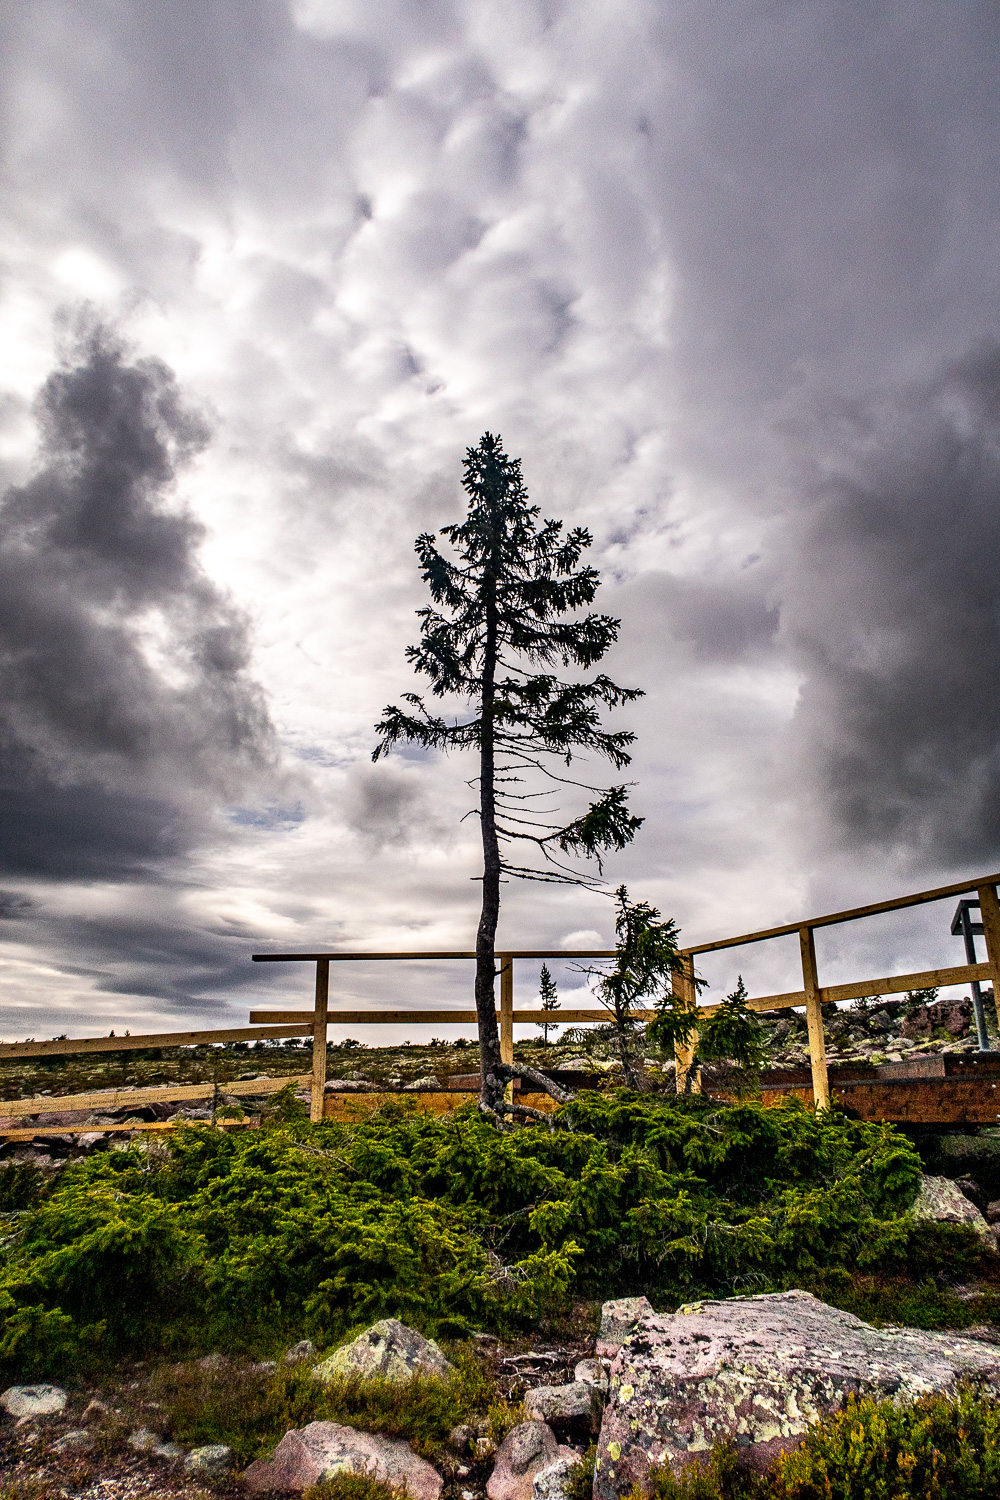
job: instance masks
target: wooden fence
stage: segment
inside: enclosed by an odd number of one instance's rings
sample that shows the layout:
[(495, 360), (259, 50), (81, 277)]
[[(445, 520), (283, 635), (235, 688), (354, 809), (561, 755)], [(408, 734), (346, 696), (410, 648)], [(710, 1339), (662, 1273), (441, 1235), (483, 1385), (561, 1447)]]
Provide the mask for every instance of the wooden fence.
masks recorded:
[[(792, 992), (751, 997), (747, 1004), (756, 1011), (805, 1007), (813, 1098), (818, 1107), (827, 1108), (830, 1101), (822, 1012), (822, 1004), (984, 979), (992, 982), (1000, 1020), (1000, 906), (996, 890), (1000, 873), (683, 949), (672, 987), (684, 1004), (707, 1016), (717, 1007), (698, 1005), (695, 963), (697, 955), (798, 934), (803, 988)], [(314, 1002), (310, 1011), (253, 1010), (248, 1027), (227, 1029), (0, 1044), (0, 1063), (8, 1059), (160, 1048), (309, 1036), (313, 1038), (312, 1073), (287, 1079), (222, 1085), (227, 1093), (261, 1093), (290, 1083), (309, 1084), (313, 1121), (339, 1111), (338, 1103), (325, 1096), (327, 1025), (406, 1025), (475, 1024), (475, 1010), (330, 1010), (330, 965), (341, 962), (475, 960), (472, 951), (408, 951), (404, 952), (326, 952), (254, 954), (254, 962), (310, 962), (315, 964)], [(814, 930), (971, 893), (979, 902), (987, 961), (828, 986), (819, 983)], [(610, 1020), (604, 1007), (561, 1009), (555, 1014), (537, 1009), (514, 1010), (513, 968), (516, 960), (614, 958), (613, 950), (531, 950), (498, 951), (500, 990), (498, 1016), (503, 1060), (513, 1061), (513, 1024), (594, 1024)], [(45, 1096), (1, 1106), (8, 1114), (29, 1115), (73, 1109), (72, 1096)], [(692, 1073), (693, 1043), (677, 1049), (677, 1084), (698, 1090), (700, 1081)], [(169, 1088), (119, 1091), (123, 1105), (138, 1104), (139, 1093), (161, 1099), (201, 1096)], [(0, 1136), (24, 1136), (32, 1132), (11, 1128)], [(211, 1093), (212, 1085), (190, 1085), (185, 1088)], [(636, 1011), (639, 1020), (652, 1012)]]

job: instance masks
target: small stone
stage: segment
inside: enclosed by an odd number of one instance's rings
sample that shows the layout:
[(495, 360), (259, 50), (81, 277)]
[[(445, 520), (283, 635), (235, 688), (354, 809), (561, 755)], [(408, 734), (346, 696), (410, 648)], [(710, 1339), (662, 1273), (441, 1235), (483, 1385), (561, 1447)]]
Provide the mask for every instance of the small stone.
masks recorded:
[(152, 1450), (153, 1456), (166, 1460), (175, 1460), (184, 1457), (185, 1449), (180, 1445), (174, 1442), (166, 1442), (161, 1444)]
[(225, 1367), (228, 1363), (226, 1357), (218, 1352), (212, 1352), (197, 1361), (198, 1368), (207, 1372), (218, 1370)]
[(65, 1408), (67, 1400), (66, 1392), (61, 1388), (51, 1385), (30, 1385), (9, 1387), (0, 1397), (0, 1406), (11, 1416), (21, 1418), (27, 1417), (31, 1418), (59, 1413)]
[(574, 1370), (574, 1381), (579, 1382), (584, 1382), (592, 1385), (603, 1394), (607, 1394), (608, 1386), (608, 1375), (603, 1363), (599, 1358), (582, 1360), (577, 1363)]
[(84, 1429), (72, 1429), (61, 1436), (52, 1446), (52, 1451), (61, 1455), (90, 1450), (94, 1445), (94, 1437)]
[(448, 1433), (448, 1446), (459, 1455), (463, 1455), (469, 1452), (475, 1439), (475, 1433), (471, 1425), (463, 1424), (455, 1427)]
[(989, 1203), (985, 1212), (985, 1217), (990, 1224), (995, 1224), (1000, 1223), (1000, 1200), (994, 1200)]
[(654, 1310), (649, 1301), (644, 1297), (614, 1299), (603, 1304), (596, 1350), (597, 1357), (613, 1358), (625, 1341), (633, 1324), (641, 1318), (653, 1314)]
[(534, 1477), (536, 1473), (553, 1463), (560, 1455), (560, 1450), (551, 1428), (544, 1422), (531, 1420), (520, 1424), (511, 1430), (500, 1445), (494, 1469), (485, 1487), (489, 1500), (531, 1500)]
[(290, 1348), (283, 1357), (282, 1363), (287, 1366), (291, 1366), (301, 1362), (315, 1359), (318, 1353), (317, 1348), (311, 1340), (306, 1339), (301, 1341)]
[(107, 1406), (99, 1400), (95, 1398), (89, 1402), (82, 1415), (82, 1419), (84, 1422), (96, 1420), (107, 1414), (108, 1410)]
[(532, 1489), (532, 1500), (566, 1500), (569, 1483), (580, 1463), (579, 1455), (563, 1453), (555, 1461), (535, 1474)]
[(435, 1076), (430, 1075), (416, 1079), (405, 1086), (407, 1090), (426, 1089), (441, 1089), (442, 1086), (440, 1080)]
[(556, 1432), (588, 1439), (599, 1431), (604, 1402), (595, 1384), (581, 1381), (566, 1385), (535, 1387), (527, 1391), (524, 1398), (524, 1411), (527, 1419), (547, 1423)]
[(128, 1439), (128, 1445), (138, 1452), (151, 1453), (164, 1442), (162, 1436), (145, 1427), (141, 1427), (133, 1432)]
[(188, 1454), (184, 1462), (184, 1472), (189, 1475), (210, 1478), (223, 1476), (233, 1467), (234, 1457), (232, 1450), (227, 1445), (213, 1444), (193, 1449)]
[(258, 1375), (269, 1374), (278, 1368), (275, 1360), (267, 1360), (253, 1363), (248, 1366), (248, 1373)]

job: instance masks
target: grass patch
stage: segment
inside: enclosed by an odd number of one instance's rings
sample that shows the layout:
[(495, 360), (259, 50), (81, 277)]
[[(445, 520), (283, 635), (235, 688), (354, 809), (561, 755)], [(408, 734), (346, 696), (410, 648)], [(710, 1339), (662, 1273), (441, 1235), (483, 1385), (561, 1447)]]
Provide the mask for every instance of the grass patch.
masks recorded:
[(332, 1479), (310, 1488), (303, 1493), (303, 1500), (401, 1500), (406, 1492), (382, 1484), (367, 1476), (348, 1474), (338, 1474)]
[(946, 1288), (942, 1289), (931, 1280), (915, 1283), (905, 1279), (887, 1279), (876, 1277), (857, 1277), (850, 1284), (837, 1288), (828, 1288), (822, 1293), (824, 1300), (878, 1327), (888, 1323), (930, 1330), (960, 1329), (982, 1324), (1000, 1324), (1000, 1298), (992, 1289), (970, 1298), (961, 1298)]
[(460, 1351), (451, 1355), (457, 1373), (447, 1381), (417, 1376), (403, 1384), (361, 1377), (339, 1378), (327, 1385), (314, 1378), (312, 1367), (303, 1363), (269, 1372), (238, 1373), (231, 1369), (202, 1370), (196, 1365), (160, 1369), (150, 1379), (150, 1396), (163, 1407), (164, 1420), (174, 1440), (190, 1447), (225, 1442), (244, 1464), (269, 1453), (286, 1431), (322, 1419), (407, 1440), (418, 1454), (432, 1461), (441, 1451), (451, 1429), (468, 1420), (470, 1414), (492, 1412), (496, 1393), (488, 1376), (473, 1354)]

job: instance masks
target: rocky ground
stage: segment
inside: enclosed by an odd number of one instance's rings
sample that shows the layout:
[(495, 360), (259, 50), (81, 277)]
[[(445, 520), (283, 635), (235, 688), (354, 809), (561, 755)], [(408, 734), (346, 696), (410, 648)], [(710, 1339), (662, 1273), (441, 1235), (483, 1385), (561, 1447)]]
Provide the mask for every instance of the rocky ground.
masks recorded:
[[(471, 1340), (472, 1358), (482, 1364), (479, 1402), (421, 1456), (406, 1440), (379, 1432), (377, 1423), (308, 1420), (308, 1400), (297, 1425), (271, 1437), (250, 1464), (224, 1442), (184, 1444), (184, 1422), (227, 1391), (231, 1411), (242, 1410), (243, 1433), (253, 1430), (253, 1401), (266, 1395), (268, 1380), (293, 1366), (317, 1392), (333, 1381), (380, 1379), (406, 1390), (415, 1374), (446, 1381), (459, 1378), (444, 1349), (394, 1319), (383, 1320), (325, 1357), (305, 1340), (275, 1362), (252, 1364), (213, 1352), (184, 1365), (120, 1368), (99, 1384), (13, 1386), (0, 1394), (0, 1492), (6, 1500), (133, 1500), (147, 1496), (234, 1497), (301, 1494), (339, 1470), (369, 1475), (406, 1500), (578, 1500), (591, 1489), (587, 1463), (596, 1461), (595, 1500), (616, 1500), (646, 1480), (651, 1462), (668, 1463), (677, 1471), (716, 1441), (730, 1439), (756, 1468), (797, 1443), (816, 1417), (839, 1408), (849, 1394), (952, 1393), (970, 1379), (985, 1393), (1000, 1397), (1000, 1355), (994, 1327), (957, 1333), (874, 1327), (801, 1291), (697, 1303), (658, 1315), (645, 1297), (622, 1299), (583, 1312), (580, 1336), (556, 1345), (526, 1341), (507, 1345), (482, 1333)], [(247, 1392), (243, 1410), (232, 1393)]]

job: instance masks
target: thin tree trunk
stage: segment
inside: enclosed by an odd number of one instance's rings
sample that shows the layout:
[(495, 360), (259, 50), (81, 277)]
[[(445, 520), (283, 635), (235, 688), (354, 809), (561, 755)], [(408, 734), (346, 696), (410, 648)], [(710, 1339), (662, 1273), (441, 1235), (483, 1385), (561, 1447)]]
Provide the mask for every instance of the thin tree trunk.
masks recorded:
[(500, 904), (500, 856), (495, 817), (495, 768), (494, 713), (497, 646), (497, 623), (495, 597), (492, 586), (486, 601), (486, 639), (484, 652), (480, 758), (480, 812), (483, 852), (482, 910), (477, 934), (475, 992), (481, 1064), (481, 1098), (486, 1107), (496, 1110), (501, 1102), (503, 1086), (497, 1074), (501, 1061), (499, 1032), (495, 1004), (495, 944)]

